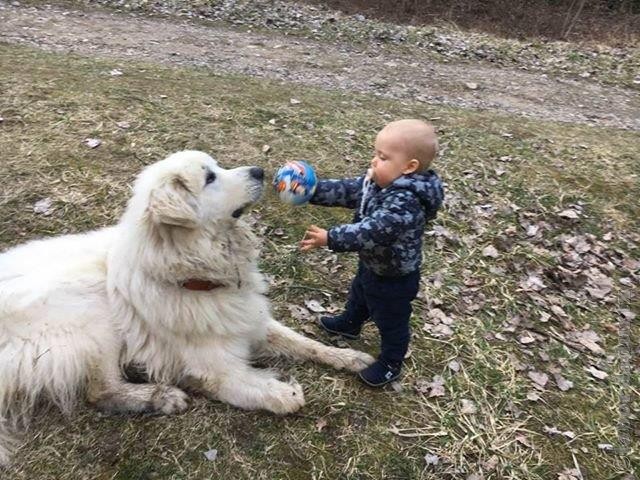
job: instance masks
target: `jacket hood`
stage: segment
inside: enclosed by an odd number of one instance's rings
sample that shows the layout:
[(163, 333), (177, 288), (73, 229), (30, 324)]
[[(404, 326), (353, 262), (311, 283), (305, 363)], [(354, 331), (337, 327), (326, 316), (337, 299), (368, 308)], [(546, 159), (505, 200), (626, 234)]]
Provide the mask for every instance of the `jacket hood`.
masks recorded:
[(403, 175), (391, 183), (386, 189), (391, 190), (401, 189), (411, 191), (419, 200), (422, 205), (426, 215), (427, 221), (435, 218), (438, 210), (442, 204), (444, 197), (444, 192), (442, 182), (439, 176), (432, 170), (415, 173), (408, 175)]

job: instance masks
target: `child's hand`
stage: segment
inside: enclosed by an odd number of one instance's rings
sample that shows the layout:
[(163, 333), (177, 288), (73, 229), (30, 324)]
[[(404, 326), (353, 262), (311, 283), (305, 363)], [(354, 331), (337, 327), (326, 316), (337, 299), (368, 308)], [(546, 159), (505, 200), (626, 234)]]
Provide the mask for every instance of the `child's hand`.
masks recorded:
[(319, 248), (328, 245), (328, 234), (327, 230), (318, 227), (312, 224), (307, 230), (303, 239), (300, 243), (300, 249), (303, 251), (307, 251), (315, 248)]

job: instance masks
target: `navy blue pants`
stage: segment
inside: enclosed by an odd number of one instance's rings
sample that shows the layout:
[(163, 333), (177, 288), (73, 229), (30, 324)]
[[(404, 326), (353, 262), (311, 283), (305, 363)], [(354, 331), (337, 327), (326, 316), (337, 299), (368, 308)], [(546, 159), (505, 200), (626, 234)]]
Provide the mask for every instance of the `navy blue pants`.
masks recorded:
[(419, 271), (397, 277), (390, 277), (377, 275), (360, 262), (357, 274), (352, 283), (345, 310), (341, 317), (351, 327), (360, 327), (366, 320), (371, 319), (376, 325), (381, 335), (381, 347), (379, 359), (392, 366), (400, 366), (408, 349), (410, 338), (410, 329), (409, 322), (412, 311), (411, 303), (418, 293), (420, 276)]

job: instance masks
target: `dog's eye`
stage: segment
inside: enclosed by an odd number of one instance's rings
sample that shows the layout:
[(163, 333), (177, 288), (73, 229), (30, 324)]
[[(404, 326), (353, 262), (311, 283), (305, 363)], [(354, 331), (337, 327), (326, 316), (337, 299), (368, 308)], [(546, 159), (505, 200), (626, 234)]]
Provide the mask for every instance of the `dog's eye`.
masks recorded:
[(214, 172), (210, 171), (208, 171), (206, 175), (205, 186), (214, 182), (216, 178), (216, 174)]

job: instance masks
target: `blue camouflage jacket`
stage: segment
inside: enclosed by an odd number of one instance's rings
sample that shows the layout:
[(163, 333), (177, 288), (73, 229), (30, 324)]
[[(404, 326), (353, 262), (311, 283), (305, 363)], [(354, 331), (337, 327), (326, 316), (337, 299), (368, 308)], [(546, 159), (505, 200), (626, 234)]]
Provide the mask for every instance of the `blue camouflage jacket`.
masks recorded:
[(335, 252), (358, 251), (362, 263), (377, 274), (383, 276), (398, 276), (410, 273), (418, 269), (421, 263), (422, 237), (426, 222), (435, 218), (444, 198), (444, 192), (440, 178), (434, 171), (430, 170), (425, 172), (403, 175), (383, 189), (374, 183), (365, 182), (364, 176), (359, 178), (338, 180), (320, 180), (310, 203), (326, 206), (339, 206), (356, 209), (353, 223), (332, 227), (328, 232), (328, 247)]

